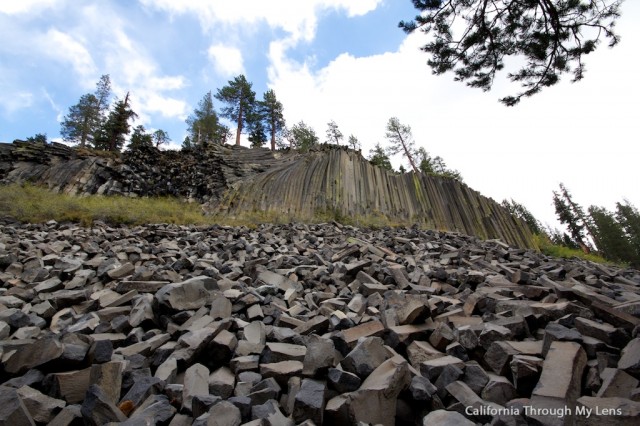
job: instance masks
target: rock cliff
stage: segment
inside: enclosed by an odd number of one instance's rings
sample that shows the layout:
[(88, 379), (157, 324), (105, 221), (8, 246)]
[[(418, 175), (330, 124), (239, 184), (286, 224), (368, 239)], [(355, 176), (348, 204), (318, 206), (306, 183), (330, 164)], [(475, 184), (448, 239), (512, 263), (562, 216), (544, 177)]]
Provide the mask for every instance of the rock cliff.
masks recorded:
[(416, 223), (431, 229), (455, 231), (488, 239), (497, 238), (520, 247), (533, 247), (531, 233), (521, 221), (513, 217), (497, 203), (456, 180), (410, 173), (398, 175), (373, 166), (359, 154), (343, 147), (324, 146), (305, 154), (223, 146), (188, 152), (165, 151), (149, 148), (128, 151), (119, 156), (104, 156), (54, 143), (46, 145), (21, 142), (0, 145), (0, 184), (31, 182), (62, 193), (138, 196), (174, 196), (205, 204), (210, 212), (233, 215), (260, 212), (267, 216), (301, 220), (309, 220), (326, 213), (355, 220), (378, 217), (401, 223)]

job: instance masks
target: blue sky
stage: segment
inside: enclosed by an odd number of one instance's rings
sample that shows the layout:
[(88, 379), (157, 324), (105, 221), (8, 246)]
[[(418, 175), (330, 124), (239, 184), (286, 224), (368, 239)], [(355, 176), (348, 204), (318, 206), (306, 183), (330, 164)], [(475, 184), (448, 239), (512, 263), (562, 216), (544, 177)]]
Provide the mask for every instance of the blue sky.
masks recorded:
[(304, 120), (324, 139), (327, 122), (334, 120), (345, 135), (354, 134), (361, 141), (365, 155), (378, 141), (384, 144), (384, 127), (392, 115), (411, 126), (416, 143), (460, 171), (469, 186), (499, 201), (511, 197), (525, 204), (544, 222), (554, 223), (551, 193), (563, 181), (582, 205), (596, 204), (611, 208), (624, 197), (640, 207), (638, 185), (638, 84), (634, 84), (640, 71), (637, 47), (640, 43), (640, 1), (625, 1), (617, 29), (623, 40), (614, 50), (603, 46), (586, 58), (587, 73), (582, 83), (570, 84), (568, 79), (511, 109), (498, 104), (497, 99), (518, 89), (500, 80), (488, 94), (453, 82), (452, 75), (434, 76), (426, 65), (427, 57), (418, 47), (425, 42), (421, 34), (407, 36), (396, 26), (399, 20), (412, 18), (415, 13), (410, 0), (235, 0), (0, 0), (0, 123), (0, 141), (6, 142), (44, 132), (51, 140), (59, 138), (61, 119), (82, 94), (93, 92), (101, 74), (110, 74), (115, 95), (121, 97), (130, 90), (138, 121), (149, 130), (164, 129), (178, 146), (186, 134), (185, 120), (206, 92), (214, 92), (235, 76), (244, 73), (259, 97), (270, 87), (283, 103), (288, 125)]

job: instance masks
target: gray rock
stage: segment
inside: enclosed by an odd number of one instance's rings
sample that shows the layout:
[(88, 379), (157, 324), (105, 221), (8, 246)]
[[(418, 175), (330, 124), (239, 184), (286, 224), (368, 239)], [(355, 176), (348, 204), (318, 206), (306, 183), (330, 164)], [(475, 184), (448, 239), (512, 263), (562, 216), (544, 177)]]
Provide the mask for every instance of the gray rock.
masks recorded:
[(169, 421), (173, 417), (176, 412), (176, 408), (171, 405), (168, 398), (164, 395), (150, 395), (132, 415), (129, 419), (121, 423), (121, 426), (131, 426), (157, 424), (163, 424)]
[(589, 416), (584, 415), (579, 417), (581, 424), (588, 426), (632, 426), (637, 424), (638, 417), (640, 416), (640, 402), (618, 397), (603, 398), (595, 397), (583, 396), (577, 399), (577, 406), (583, 410), (588, 410)]
[(335, 368), (328, 369), (328, 374), (327, 378), (332, 387), (340, 393), (345, 393), (354, 391), (358, 389), (362, 382), (360, 378), (355, 374)]
[(226, 401), (222, 401), (211, 408), (209, 412), (209, 416), (207, 422), (207, 426), (239, 426), (242, 422), (242, 418), (240, 410), (237, 406), (230, 402)]
[(314, 377), (319, 372), (324, 372), (338, 364), (338, 355), (336, 351), (335, 346), (332, 340), (323, 338), (313, 334), (306, 337), (304, 341), (306, 349), (303, 361), (303, 375)]
[(31, 425), (35, 426), (35, 422), (24, 403), (18, 394), (16, 389), (3, 386), (0, 386), (0, 423), (6, 425)]
[(123, 422), (127, 420), (126, 416), (107, 397), (99, 386), (95, 385), (91, 385), (87, 391), (84, 401), (83, 400), (81, 411), (85, 424), (98, 426), (111, 422)]
[(475, 426), (475, 423), (467, 419), (461, 414), (457, 412), (453, 411), (439, 410), (435, 410), (426, 415), (423, 419), (422, 425), (427, 426), (435, 425), (442, 426)]
[(209, 388), (208, 384), (209, 372), (208, 368), (201, 364), (194, 364), (186, 370), (184, 378), (183, 403), (183, 407), (191, 412), (192, 407), (191, 406), (192, 400), (194, 396), (209, 395)]
[(326, 385), (322, 382), (310, 379), (303, 379), (299, 392), (295, 396), (294, 408), (292, 415), (295, 422), (299, 423), (306, 420), (310, 420), (319, 425), (323, 424), (323, 415), (325, 400)]
[(155, 295), (155, 299), (163, 306), (176, 311), (185, 310), (193, 310), (198, 309), (210, 303), (213, 296), (211, 291), (218, 289), (216, 281), (212, 278), (204, 276), (199, 276), (182, 282), (176, 283), (168, 284), (161, 288)]
[(208, 384), (210, 394), (217, 396), (223, 399), (227, 399), (233, 394), (236, 378), (232, 371), (226, 367), (221, 367), (209, 375)]
[(49, 397), (43, 394), (39, 391), (28, 386), (23, 386), (17, 390), (19, 397), (21, 398), (34, 421), (42, 423), (49, 423), (59, 411), (66, 406), (65, 401)]
[(81, 406), (77, 405), (66, 405), (48, 424), (48, 426), (70, 426), (78, 424), (81, 424), (82, 421)]
[(420, 376), (414, 376), (411, 381), (409, 388), (413, 399), (417, 401), (424, 401), (426, 402), (431, 401), (432, 397), (437, 393), (438, 388), (431, 383), (427, 378)]
[(543, 366), (541, 377), (532, 395), (531, 404), (535, 406), (545, 407), (551, 409), (562, 409), (567, 406), (572, 411), (564, 419), (556, 416), (536, 413), (530, 417), (539, 421), (551, 424), (562, 424), (566, 421), (573, 421), (572, 415), (575, 411), (575, 402), (580, 395), (582, 375), (587, 361), (585, 352), (578, 343), (555, 341), (551, 345)]
[(64, 346), (55, 338), (46, 338), (37, 341), (30, 345), (19, 348), (5, 363), (5, 369), (8, 373), (15, 374), (27, 371), (32, 368), (37, 367), (58, 359), (64, 354)]
[(506, 377), (490, 374), (488, 383), (487, 384), (482, 391), (480, 396), (485, 400), (503, 406), (507, 405), (507, 402), (517, 397), (517, 391), (513, 385)]
[(621, 353), (621, 357), (618, 363), (618, 368), (636, 376), (640, 376), (640, 336), (630, 341), (624, 348)]
[(379, 366), (385, 361), (391, 357), (385, 348), (383, 340), (378, 337), (366, 337), (340, 362), (344, 370), (355, 374), (364, 379)]

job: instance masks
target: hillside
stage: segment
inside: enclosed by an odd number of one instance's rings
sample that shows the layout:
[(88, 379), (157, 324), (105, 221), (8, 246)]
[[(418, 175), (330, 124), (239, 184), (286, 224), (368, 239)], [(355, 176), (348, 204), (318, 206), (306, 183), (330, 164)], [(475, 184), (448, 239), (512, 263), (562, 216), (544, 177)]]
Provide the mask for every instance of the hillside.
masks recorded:
[(11, 144), (0, 144), (0, 184), (28, 182), (46, 186), (55, 191), (73, 194), (114, 194), (138, 197), (170, 195), (201, 203), (208, 212), (236, 216), (248, 215), (259, 218), (313, 221), (318, 218), (346, 219), (355, 224), (377, 221), (381, 223), (416, 224), (428, 229), (459, 232), (485, 239), (499, 239), (509, 244), (525, 248), (533, 247), (532, 235), (521, 221), (513, 217), (499, 204), (455, 180), (409, 173), (398, 175), (373, 166), (358, 153), (342, 147), (322, 146), (303, 154), (293, 152), (223, 146), (213, 146), (208, 149), (187, 152), (161, 151), (151, 148), (125, 152), (120, 157), (104, 156), (54, 143), (46, 145), (17, 142)]

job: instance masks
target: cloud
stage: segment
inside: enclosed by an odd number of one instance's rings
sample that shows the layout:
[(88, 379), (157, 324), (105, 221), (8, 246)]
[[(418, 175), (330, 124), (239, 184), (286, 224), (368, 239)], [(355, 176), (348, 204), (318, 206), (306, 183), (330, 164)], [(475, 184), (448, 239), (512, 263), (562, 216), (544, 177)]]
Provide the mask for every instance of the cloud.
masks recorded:
[(0, 95), (0, 104), (5, 113), (10, 116), (20, 110), (28, 108), (32, 106), (34, 98), (33, 94), (29, 92), (7, 92), (3, 91)]
[(52, 97), (45, 88), (42, 88), (42, 92), (45, 98), (48, 102), (51, 107), (56, 113), (56, 121), (60, 123), (64, 120), (64, 112), (57, 104), (53, 99)]
[(398, 116), (401, 121), (411, 121), (416, 114), (411, 111), (424, 113), (425, 101), (433, 90), (429, 84), (415, 85), (416, 77), (429, 77), (429, 72), (419, 51), (415, 51), (416, 41), (413, 36), (406, 39), (398, 51), (358, 58), (348, 54), (341, 54), (325, 67), (315, 72), (307, 62), (299, 63), (287, 57), (287, 43), (282, 41), (273, 42), (270, 47), (269, 86), (274, 89), (278, 97), (284, 103), (286, 117), (290, 124), (303, 120), (314, 127), (317, 133), (324, 134), (327, 122), (334, 119), (340, 127), (340, 118), (343, 118), (342, 133), (356, 135), (367, 150), (384, 136), (384, 127), (390, 116)]
[(209, 59), (210, 59), (217, 73), (224, 77), (229, 77), (241, 74), (245, 74), (243, 63), (243, 57), (241, 51), (236, 48), (219, 44), (211, 46), (208, 50)]
[(37, 12), (41, 12), (46, 9), (62, 3), (62, 0), (7, 0), (0, 2), (0, 12), (9, 15), (27, 14)]
[(144, 6), (161, 10), (174, 14), (192, 14), (198, 17), (203, 28), (208, 31), (215, 27), (219, 23), (236, 26), (241, 25), (247, 28), (260, 22), (265, 22), (272, 28), (282, 29), (295, 40), (312, 40), (315, 33), (318, 14), (323, 11), (330, 10), (345, 10), (349, 16), (363, 15), (374, 10), (383, 0), (282, 0), (275, 1), (253, 0), (239, 0), (231, 2), (215, 2), (208, 0), (139, 0)]
[(90, 52), (83, 42), (69, 34), (52, 28), (40, 38), (42, 52), (48, 55), (53, 59), (62, 62), (70, 63), (77, 74), (83, 78), (95, 75), (97, 72), (97, 67)]

